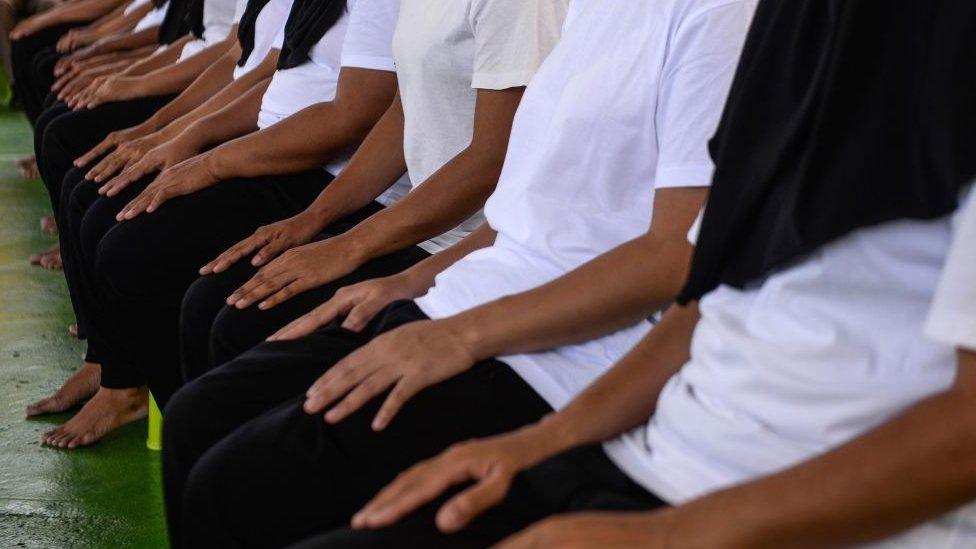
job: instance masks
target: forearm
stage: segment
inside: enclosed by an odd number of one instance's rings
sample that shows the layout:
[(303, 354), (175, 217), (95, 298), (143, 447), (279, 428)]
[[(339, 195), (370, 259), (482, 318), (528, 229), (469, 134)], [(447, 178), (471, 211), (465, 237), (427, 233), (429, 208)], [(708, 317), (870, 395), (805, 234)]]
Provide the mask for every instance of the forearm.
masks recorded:
[(730, 546), (728, 539), (743, 547), (816, 547), (850, 545), (882, 539), (943, 514), (976, 498), (976, 408), (972, 392), (955, 389), (921, 402), (897, 418), (841, 447), (795, 467), (762, 479), (707, 496), (677, 508), (671, 536), (676, 548), (687, 542), (715, 546)]
[(422, 184), (392, 206), (379, 212), (341, 236), (350, 246), (359, 261), (365, 262), (421, 242), (444, 233), (456, 227), (475, 213), (482, 207), (496, 184), (502, 163), (501, 159), (490, 156), (483, 156), (472, 146), (454, 158)]
[[(179, 62), (172, 63), (139, 77), (138, 88), (141, 96), (165, 95), (188, 90), (188, 86), (195, 85), (203, 76), (216, 77), (216, 73), (207, 74), (208, 68), (212, 67), (219, 60), (226, 65), (233, 65), (232, 61), (221, 59), (231, 47), (230, 43), (221, 42), (213, 45)], [(228, 81), (233, 69), (222, 68), (216, 72), (220, 73), (221, 78), (217, 78), (212, 82), (203, 81), (199, 83), (199, 92), (196, 96), (203, 98), (217, 92)], [(173, 61), (178, 58), (180, 48), (171, 47), (167, 49), (174, 50)], [(192, 39), (187, 37), (184, 45)]]
[(62, 4), (42, 15), (53, 24), (91, 20), (95, 19), (111, 11), (116, 7), (124, 2), (124, 0), (81, 0), (76, 2), (71, 2)]
[[(223, 108), (190, 124), (178, 137), (199, 150), (213, 144), (224, 142), (255, 131), (257, 127), (257, 119), (261, 104), (262, 98), (270, 82), (270, 78), (261, 81), (244, 94)], [(243, 157), (242, 162), (260, 161)]]
[(421, 295), (434, 286), (436, 276), (467, 255), (477, 250), (491, 246), (495, 241), (497, 234), (486, 222), (459, 242), (442, 251), (437, 253), (405, 270), (400, 274), (409, 282), (409, 286), (415, 291), (416, 295)]
[(395, 100), (363, 142), (341, 174), (333, 180), (306, 211), (310, 219), (314, 219), (319, 230), (364, 207), (393, 185), (406, 171), (406, 163), (403, 153), (403, 115), (399, 100)]
[(312, 105), (260, 131), (226, 143), (212, 151), (214, 171), (222, 178), (251, 177), (296, 173), (324, 166), (340, 154), (362, 143), (371, 130), (389, 108), (396, 88), (395, 77), (391, 75), (377, 75), (373, 70), (367, 76), (344, 68), (335, 100)]
[(697, 303), (684, 307), (674, 305), (670, 307), (660, 322), (626, 355), (562, 410), (545, 418), (533, 428), (549, 447), (553, 455), (572, 448), (604, 442), (645, 424), (656, 408), (658, 396), (668, 381), (689, 360), (691, 340), (699, 315)]
[(131, 66), (121, 74), (124, 76), (140, 76), (145, 75), (172, 64), (178, 60), (182, 47), (193, 38), (190, 34), (179, 39), (168, 47), (160, 50), (157, 46), (152, 46), (154, 53), (147, 58)]
[(139, 21), (149, 13), (153, 8), (152, 2), (149, 2), (136, 8), (126, 15), (124, 12), (126, 6), (120, 6), (111, 14), (107, 16), (107, 20), (99, 24), (96, 32), (100, 38), (102, 36), (107, 36), (115, 32), (130, 31), (135, 28)]
[(270, 78), (274, 71), (274, 63), (265, 62), (253, 70), (230, 82), (214, 95), (195, 108), (169, 123), (166, 127), (161, 130), (163, 137), (167, 139), (171, 139), (185, 130), (193, 123), (221, 110), (246, 93), (261, 82)]
[(210, 97), (217, 93), (232, 80), (234, 67), (236, 62), (229, 53), (222, 56), (202, 73), (176, 98), (158, 111), (147, 120), (147, 125), (154, 130), (158, 130), (201, 105)]
[(152, 27), (133, 33), (125, 33), (117, 34), (101, 39), (93, 45), (90, 54), (95, 55), (136, 49), (157, 44), (159, 27)]

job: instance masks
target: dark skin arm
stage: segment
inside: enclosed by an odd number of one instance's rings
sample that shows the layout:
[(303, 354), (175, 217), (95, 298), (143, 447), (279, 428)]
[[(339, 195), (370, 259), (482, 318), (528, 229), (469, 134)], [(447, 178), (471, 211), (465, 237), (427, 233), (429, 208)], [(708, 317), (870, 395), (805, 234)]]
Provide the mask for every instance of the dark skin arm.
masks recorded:
[(686, 234), (702, 205), (708, 189), (702, 188), (661, 189), (655, 194), (653, 221), (647, 233), (602, 255), (547, 284), (520, 294), (515, 294), (447, 318), (410, 323), (379, 336), (332, 367), (306, 393), (305, 411), (315, 414), (329, 408), (324, 420), (334, 424), (392, 387), (374, 421), (373, 429), (383, 430), (408, 400), (425, 388), (459, 374), (481, 360), (509, 354), (542, 350), (593, 339), (632, 325), (673, 301), (686, 278), (693, 251)]
[(131, 128), (110, 133), (105, 139), (75, 161), (75, 167), (85, 167), (101, 156), (117, 148), (132, 146), (135, 140), (146, 137), (164, 128), (170, 123), (204, 103), (209, 98), (215, 95), (233, 79), (233, 72), (240, 52), (239, 47), (235, 45), (222, 55), (194, 79), (192, 83), (177, 97), (143, 122)]
[(285, 250), (308, 243), (325, 227), (337, 220), (363, 207), (396, 182), (406, 171), (406, 163), (403, 154), (403, 114), (399, 96), (395, 95), (392, 103), (366, 137), (342, 173), (326, 188), (309, 208), (294, 217), (259, 228), (254, 234), (233, 246), (201, 269), (201, 275), (222, 272), (238, 261), (253, 253), (252, 264), (256, 266), (262, 265), (273, 259)]
[(144, 75), (120, 75), (105, 82), (87, 98), (86, 107), (91, 108), (106, 103), (156, 95), (163, 95), (182, 92), (223, 56), (227, 54), (236, 43), (236, 33), (223, 41), (213, 44), (180, 62), (165, 66)]
[[(393, 72), (351, 68), (343, 68), (340, 74), (334, 101), (314, 105), (260, 131), (255, 131), (264, 92), (270, 80), (266, 81), (257, 94), (245, 103), (240, 101), (192, 124), (177, 137), (152, 151), (140, 161), (103, 187), (109, 196), (146, 174), (157, 169), (165, 169), (157, 178), (148, 208), (154, 210), (166, 200), (187, 191), (195, 191), (231, 178), (294, 173), (322, 166), (339, 153), (358, 144), (389, 106), (396, 91), (396, 78)], [(223, 143), (215, 148), (190, 158), (184, 154), (189, 151), (198, 152), (209, 144)]]
[[(883, 539), (958, 508), (976, 497), (976, 353), (961, 349), (958, 354), (959, 369), (956, 381), (947, 391), (920, 401), (895, 418), (841, 446), (784, 471), (699, 498), (678, 507), (646, 513), (586, 513), (553, 517), (533, 526), (500, 545), (509, 549), (553, 546), (594, 547), (599, 545), (677, 547), (815, 547), (852, 545)], [(674, 368), (659, 364), (668, 342), (651, 340), (666, 326), (663, 322), (632, 353), (565, 409), (535, 425), (509, 435), (466, 443), (403, 474), (353, 519), (357, 528), (379, 527), (396, 521), (452, 485), (474, 479), (476, 485), (453, 498), (437, 513), (437, 527), (446, 532), (460, 530), (474, 517), (501, 500), (515, 474), (568, 449), (605, 440), (645, 421), (653, 411), (654, 399), (637, 400), (632, 385), (640, 392), (662, 387)], [(688, 326), (682, 346), (688, 346), (692, 327)], [(653, 373), (662, 377), (655, 383), (644, 383)], [(903, 451), (910, 440), (912, 452)], [(665, 331), (669, 339), (676, 334)]]
[(31, 16), (17, 24), (10, 34), (11, 40), (17, 40), (35, 33), (46, 28), (65, 23), (96, 19), (110, 12), (125, 1), (123, 0), (79, 0), (71, 2), (66, 2), (47, 11)]
[(496, 184), (503, 163), (513, 119), (524, 89), (515, 88), (501, 91), (479, 90), (476, 103), (473, 137), (470, 145), (403, 199), (366, 220), (342, 235), (291, 250), (261, 269), (257, 275), (230, 296), (227, 302), (241, 309), (256, 303), (263, 309), (271, 308), (297, 294), (344, 276), (370, 260), (413, 245), (452, 229), (482, 207)]

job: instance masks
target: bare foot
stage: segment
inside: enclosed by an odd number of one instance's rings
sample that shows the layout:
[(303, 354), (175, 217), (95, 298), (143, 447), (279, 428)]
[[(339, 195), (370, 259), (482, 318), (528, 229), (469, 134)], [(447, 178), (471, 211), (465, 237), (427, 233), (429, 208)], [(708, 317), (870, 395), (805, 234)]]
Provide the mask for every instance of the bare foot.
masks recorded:
[(59, 229), (58, 228), (57, 223), (53, 215), (48, 215), (41, 218), (40, 223), (42, 232), (53, 236), (58, 234)]
[(26, 179), (35, 179), (39, 177), (39, 172), (35, 155), (24, 157), (15, 161), (15, 166), (22, 177)]
[(63, 412), (68, 410), (95, 394), (98, 390), (100, 382), (101, 369), (99, 364), (85, 362), (62, 386), (54, 395), (31, 404), (26, 408), (26, 412), (29, 417), (45, 414)]
[(63, 267), (61, 255), (59, 246), (57, 246), (43, 255), (40, 259), (40, 266), (49, 270), (62, 270)]
[(108, 389), (101, 386), (97, 392), (74, 417), (64, 424), (44, 434), (41, 438), (45, 444), (54, 447), (72, 449), (93, 444), (121, 426), (145, 417), (148, 411), (148, 389), (144, 387), (129, 389)]
[(60, 248), (59, 244), (55, 244), (50, 248), (43, 252), (35, 253), (29, 256), (29, 261), (31, 265), (41, 265), (44, 258), (49, 254), (53, 252), (57, 252), (60, 256)]
[(67, 330), (69, 335), (74, 338), (79, 338), (79, 329), (77, 324), (73, 324), (69, 325)]

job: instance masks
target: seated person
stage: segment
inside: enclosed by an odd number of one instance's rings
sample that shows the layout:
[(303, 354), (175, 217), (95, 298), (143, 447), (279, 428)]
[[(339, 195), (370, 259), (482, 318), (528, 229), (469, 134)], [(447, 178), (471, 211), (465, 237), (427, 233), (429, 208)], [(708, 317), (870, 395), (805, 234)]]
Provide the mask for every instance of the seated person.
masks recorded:
[[(301, 548), (415, 546), (466, 547), (500, 543), (498, 547), (830, 547), (872, 543), (872, 547), (968, 548), (976, 544), (976, 506), (960, 507), (976, 499), (976, 425), (972, 282), (973, 194), (962, 220), (952, 214), (976, 175), (976, 112), (971, 101), (976, 85), (964, 69), (976, 61), (976, 48), (970, 36), (976, 5), (966, 2), (888, 4), (884, 14), (863, 3), (813, 0), (787, 4), (770, 0), (761, 3), (714, 149), (717, 168), (688, 283), (676, 306), (639, 346), (563, 410), (509, 435), (464, 443), (404, 473), (352, 519), (351, 524), (296, 546)], [(315, 426), (266, 421), (262, 428), (279, 434), (275, 456), (282, 470), (312, 457)], [(209, 505), (222, 505), (225, 484), (208, 485)], [(305, 503), (323, 501), (309, 473)], [(220, 516), (238, 519), (236, 506)], [(347, 468), (341, 474), (356, 479), (359, 471)]]
[[(195, 40), (181, 39), (166, 48), (170, 53), (164, 52), (132, 65), (122, 73), (135, 75), (148, 70), (139, 78), (148, 83), (144, 88), (146, 99), (119, 106), (88, 115), (78, 115), (88, 120), (82, 125), (83, 132), (78, 135), (68, 132), (65, 137), (72, 143), (83, 141), (80, 135), (94, 131), (119, 117), (133, 117), (140, 122), (149, 110), (159, 109), (159, 105), (171, 99), (173, 93), (182, 91), (210, 65), (227, 52), (236, 40), (232, 33), (234, 16), (231, 12), (235, 4), (244, 6), (241, 0), (208, 0), (199, 14), (206, 26), (202, 34), (205, 38)], [(72, 158), (52, 158), (43, 154), (43, 146), (49, 126), (59, 127), (69, 123), (61, 118), (73, 119), (70, 106), (63, 102), (52, 102), (50, 96), (48, 105), (35, 122), (35, 150), (43, 160), (40, 172), (51, 197), (55, 219), (58, 215), (62, 181)], [(199, 102), (212, 93), (213, 81), (221, 81), (208, 74), (208, 79), (196, 88), (205, 88), (197, 92), (196, 98), (190, 93), (175, 105), (156, 113), (153, 117), (165, 116), (182, 103), (194, 101)], [(90, 72), (80, 72), (58, 93), (71, 93), (71, 86), (80, 82), (97, 88), (103, 76), (94, 76), (97, 71), (106, 68), (113, 70), (110, 62)], [(61, 263), (59, 247), (55, 247), (33, 259), (44, 266), (58, 268)], [(82, 87), (75, 92), (85, 94), (87, 88)], [(93, 119), (101, 122), (95, 124)]]
[[(93, 111), (83, 111), (63, 115), (52, 122), (45, 133), (44, 157), (53, 161), (41, 163), (44, 172), (59, 167), (66, 172), (60, 187), (49, 189), (54, 202), (55, 189), (61, 192), (56, 210), (59, 218), (61, 250), (69, 292), (78, 322), (79, 336), (88, 340), (88, 349), (82, 368), (54, 395), (28, 407), (28, 415), (66, 410), (89, 396), (91, 373), (97, 384), (99, 367), (97, 343), (91, 335), (82, 303), (88, 270), (93, 259), (93, 250), (83, 248), (84, 244), (97, 245), (98, 239), (110, 228), (117, 211), (106, 212), (100, 217), (93, 214), (89, 234), (81, 228), (90, 208), (111, 208), (107, 203), (100, 206), (96, 185), (83, 184), (85, 171), (77, 168), (66, 169), (79, 150), (79, 142), (88, 139), (120, 119), (137, 117), (140, 111), (130, 102), (109, 104)], [(273, 36), (283, 27), (287, 12), (269, 4), (259, 17), (254, 13), (248, 25), (241, 24), (241, 34), (256, 31), (259, 38), (244, 57), (239, 47), (231, 48), (179, 96), (153, 115), (170, 117), (172, 125), (184, 127), (209, 114), (220, 110), (272, 74), (278, 57), (278, 50), (273, 47)], [(135, 105), (147, 110), (158, 98), (149, 98)], [(232, 82), (220, 89), (220, 82), (224, 77)], [(207, 95), (213, 87), (218, 87), (214, 95)], [(114, 119), (98, 115), (115, 115)]]
[[(398, 275), (354, 286), (271, 339), (186, 385), (165, 409), (164, 482), (172, 539), (191, 545), (229, 546), (239, 542), (282, 546), (342, 524), (397, 472), (459, 440), (503, 432), (535, 421), (564, 405), (652, 329), (648, 317), (674, 300), (685, 278), (692, 250), (685, 236), (705, 199), (713, 168), (705, 145), (716, 127), (754, 6), (752, 2), (685, 0), (648, 3), (619, 0), (611, 5), (574, 2), (561, 41), (529, 85), (515, 120), (502, 174), (485, 210), (488, 223), (459, 243)], [(327, 370), (335, 400), (325, 419), (300, 409), (309, 386)], [(296, 442), (290, 425), (277, 432), (278, 450), (265, 447), (265, 422), (276, 420), (283, 409), (299, 422), (304, 439)], [(413, 28), (426, 16), (422, 1), (403, 1), (401, 19)], [(220, 518), (205, 508), (224, 497), (209, 490), (225, 489), (250, 511), (229, 502)], [(249, 480), (247, 496), (225, 482), (254, 472), (260, 461), (265, 473)], [(363, 297), (340, 325), (329, 322), (336, 312), (346, 313), (351, 294)], [(372, 320), (368, 311), (396, 300)]]
[[(459, 33), (467, 37), (445, 52), (442, 64), (422, 63), (422, 54), (406, 61), (398, 51), (397, 75), (404, 101), (396, 97), (345, 169), (317, 197), (307, 194), (315, 185), (294, 186), (286, 197), (280, 187), (272, 188), (280, 205), (243, 190), (268, 183), (260, 181), (243, 187), (233, 180), (210, 189), (180, 187), (184, 180), (146, 178), (112, 197), (103, 198), (90, 209), (81, 232), (95, 265), (85, 276), (91, 290), (84, 302), (92, 340), (106, 350), (101, 365), (102, 387), (74, 420), (46, 436), (47, 443), (68, 448), (91, 443), (119, 424), (135, 401), (145, 402), (145, 383), (163, 407), (182, 382), (179, 360), (181, 302), (190, 285), (199, 277), (200, 265), (260, 227), (284, 216), (288, 225), (307, 218), (314, 221), (304, 229), (336, 235), (364, 232), (379, 238), (376, 257), (355, 274), (361, 280), (398, 272), (431, 255), (416, 242), (435, 250), (450, 239), (462, 239), (478, 222), (479, 210), (497, 180), (513, 118), (525, 85), (558, 39), (565, 3), (487, 2), (470, 21), (467, 8), (449, 0), (436, 0), (433, 7), (446, 11), (460, 25), (407, 25), (415, 32)], [(409, 164), (410, 181), (418, 187), (387, 209), (376, 199), (403, 178)], [(220, 311), (227, 294), (221, 287), (205, 295), (198, 323), (205, 324)], [(155, 202), (152, 213), (135, 217), (136, 205), (159, 192), (180, 188), (186, 195), (169, 203)], [(280, 94), (288, 90), (272, 83), (264, 107), (271, 118), (295, 100)], [(296, 302), (304, 313), (331, 297), (324, 287)], [(428, 125), (422, 134), (415, 124), (435, 113), (440, 125)], [(109, 228), (100, 239), (85, 236), (86, 228)], [(299, 39), (289, 43), (281, 55), (289, 63), (294, 43), (307, 43)], [(404, 86), (416, 78), (426, 83), (419, 90)], [(242, 211), (225, 216), (217, 212), (229, 207)], [(393, 44), (392, 27), (380, 35)], [(476, 42), (489, 37), (497, 41), (491, 46)], [(135, 323), (145, 323), (146, 330), (133, 330)], [(370, 5), (355, 3), (353, 13)], [(287, 82), (291, 69), (278, 73)], [(328, 180), (317, 179), (318, 190)]]

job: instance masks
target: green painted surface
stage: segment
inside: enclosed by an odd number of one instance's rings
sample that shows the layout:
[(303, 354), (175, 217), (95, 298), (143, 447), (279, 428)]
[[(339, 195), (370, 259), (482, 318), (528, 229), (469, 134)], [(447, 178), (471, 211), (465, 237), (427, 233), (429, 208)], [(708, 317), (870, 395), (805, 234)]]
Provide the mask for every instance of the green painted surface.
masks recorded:
[(166, 546), (160, 486), (159, 453), (146, 450), (146, 421), (131, 424), (91, 448), (70, 451), (49, 449), (39, 443), (41, 433), (66, 419), (68, 415), (52, 416), (37, 420), (25, 420), (23, 409), (29, 402), (51, 393), (79, 364), (84, 345), (68, 337), (66, 327), (74, 321), (62, 275), (27, 265), (28, 253), (49, 247), (53, 239), (40, 233), (39, 219), (50, 207), (41, 183), (19, 180), (11, 161), (31, 149), (30, 131), (21, 114), (0, 111), (0, 548), (154, 548)]

